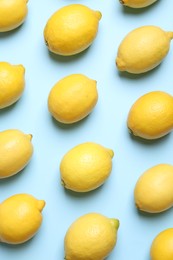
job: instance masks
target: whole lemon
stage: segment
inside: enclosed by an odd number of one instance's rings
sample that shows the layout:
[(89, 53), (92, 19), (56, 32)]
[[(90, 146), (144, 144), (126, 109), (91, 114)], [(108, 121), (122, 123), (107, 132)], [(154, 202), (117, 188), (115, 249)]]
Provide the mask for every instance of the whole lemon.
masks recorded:
[(32, 196), (28, 194), (16, 194), (3, 201), (0, 205), (0, 242), (11, 244), (20, 244), (25, 242), (32, 238), (36, 233), (40, 227), (42, 221), (42, 217), (41, 212), (45, 205), (45, 201), (41, 200), (38, 200)]
[(46, 25), (44, 30), (44, 34), (45, 42), (49, 50), (54, 53), (65, 56), (73, 55), (81, 52), (90, 46), (94, 40), (97, 34), (98, 30), (99, 21), (102, 15), (99, 11), (94, 11), (86, 6), (79, 4), (72, 4), (67, 6), (63, 7), (57, 11), (51, 16)]
[(134, 193), (135, 203), (138, 209), (146, 212), (153, 213), (157, 213), (162, 212), (168, 209), (173, 206), (173, 166), (168, 164), (159, 164), (149, 169), (142, 174), (138, 180), (135, 186)]
[(150, 251), (151, 260), (172, 260), (173, 258), (173, 228), (169, 228), (159, 233), (155, 238), (152, 243)]
[(146, 72), (151, 70), (160, 64), (167, 54), (169, 50), (170, 46), (170, 42), (173, 37), (173, 32), (167, 32), (163, 31), (160, 27), (154, 26), (142, 26), (128, 33), (119, 46), (116, 61), (117, 68), (121, 71), (126, 71), (131, 73), (138, 74)]
[(141, 8), (146, 7), (150, 5), (151, 5), (157, 1), (158, 0), (120, 0), (120, 3), (124, 5), (125, 6), (131, 7), (134, 8)]
[(12, 30), (18, 27), (23, 23), (26, 18), (28, 12), (27, 3), (29, 1), (25, 0), (1, 0), (0, 3), (0, 32), (4, 32)]
[(24, 76), (25, 72), (25, 68), (21, 65), (12, 65), (6, 62), (0, 62), (0, 109), (7, 107), (11, 105), (17, 101), (21, 96), (24, 90), (25, 84), (25, 80)]
[(67, 231), (64, 242), (65, 250), (65, 260), (102, 260), (106, 258), (110, 253), (116, 245), (117, 237), (117, 231), (119, 227), (119, 221), (116, 219), (112, 219), (97, 213), (91, 213), (84, 215), (79, 218), (74, 222), (72, 224)]
[(81, 74), (73, 74), (64, 78), (57, 82), (51, 90), (49, 94), (48, 101), (48, 108), (53, 117), (58, 121), (66, 124), (70, 124), (78, 121), (82, 119), (88, 115), (93, 109), (96, 104), (98, 99), (98, 95), (96, 86), (97, 82)]
[(78, 192), (85, 192), (93, 190), (102, 185), (110, 175), (112, 168), (112, 159), (114, 154), (113, 151), (93, 142), (87, 142), (76, 146), (66, 153), (62, 159), (60, 165), (60, 171), (62, 183), (65, 188)]
[(169, 133), (173, 128), (173, 96), (165, 92), (161, 91), (154, 91), (146, 94), (142, 96), (134, 103), (129, 112), (127, 121), (127, 125), (133, 135), (146, 139), (156, 139), (161, 137)]
[(9, 177), (16, 174), (24, 168), (28, 163), (33, 153), (33, 147), (31, 142), (32, 136), (33, 135), (28, 134), (24, 134), (24, 133), (18, 130), (14, 129), (9, 129), (11, 130), (7, 130), (0, 132), (0, 179)]

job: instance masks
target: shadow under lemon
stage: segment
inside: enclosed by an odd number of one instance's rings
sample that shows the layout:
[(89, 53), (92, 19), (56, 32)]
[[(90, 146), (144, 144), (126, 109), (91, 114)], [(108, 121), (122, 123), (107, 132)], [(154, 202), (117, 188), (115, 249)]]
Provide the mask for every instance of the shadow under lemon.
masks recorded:
[(56, 54), (52, 52), (47, 49), (47, 52), (49, 56), (54, 62), (64, 63), (68, 63), (72, 62), (71, 63), (80, 59), (87, 54), (87, 53), (92, 46), (89, 46), (88, 48), (81, 52), (80, 53), (68, 56), (64, 56)]
[(151, 8), (151, 10), (152, 12), (155, 7), (156, 9), (156, 6), (160, 4), (160, 2), (162, 1), (158, 0), (156, 2), (146, 7), (142, 8), (133, 8), (125, 6), (122, 5), (121, 11), (125, 14), (128, 15), (141, 15), (143, 13), (149, 12)]

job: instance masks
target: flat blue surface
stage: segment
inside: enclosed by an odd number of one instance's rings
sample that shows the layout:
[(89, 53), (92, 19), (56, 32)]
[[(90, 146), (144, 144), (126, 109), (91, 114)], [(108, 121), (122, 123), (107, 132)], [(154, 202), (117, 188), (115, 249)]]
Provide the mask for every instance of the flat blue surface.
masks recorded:
[[(115, 0), (96, 0), (92, 1), (56, 0), (33, 0), (28, 3), (29, 11), (27, 19), (23, 26), (12, 32), (0, 34), (0, 60), (9, 62), (13, 64), (23, 64), (26, 69), (26, 88), (24, 94), (19, 102), (7, 109), (0, 111), (0, 130), (16, 128), (33, 135), (34, 155), (29, 165), (20, 174), (0, 182), (0, 201), (16, 193), (29, 193), (40, 199), (44, 199), (47, 203), (43, 213), (44, 220), (40, 230), (34, 238), (25, 244), (17, 246), (11, 246), (0, 244), (0, 260), (63, 260), (64, 255), (63, 246), (64, 235), (70, 224), (78, 217), (89, 212), (98, 212), (110, 217), (119, 218), (121, 224), (119, 229), (117, 246), (108, 258), (110, 260), (149, 260), (149, 251), (152, 240), (162, 230), (173, 226), (173, 208), (159, 215), (143, 215), (136, 210), (133, 199), (133, 191), (136, 182), (141, 173), (150, 167), (159, 163), (168, 163), (173, 164), (173, 133), (160, 140), (150, 143), (135, 140), (129, 135), (126, 125), (127, 114), (134, 101), (143, 94), (153, 90), (162, 90), (173, 94), (173, 46), (163, 63), (156, 69), (146, 74), (139, 76), (119, 74), (115, 67), (114, 61), (119, 43), (128, 32), (137, 27), (144, 25), (157, 25), (168, 31), (173, 30), (173, 21), (172, 16), (173, 2), (169, 0), (160, 0), (149, 8), (138, 10), (124, 8)], [(43, 39), (43, 30), (47, 20), (52, 13), (64, 5), (81, 2), (91, 8), (100, 10), (103, 15), (100, 25), (98, 35), (92, 46), (86, 51), (79, 55), (67, 58), (59, 57), (48, 52)], [(71, 147), (86, 141), (93, 141), (113, 149), (115, 153), (112, 173), (108, 181), (100, 188), (92, 192), (82, 195), (66, 191), (60, 186), (59, 164), (62, 157)], [(73, 73), (82, 73), (98, 81), (99, 102), (90, 116), (78, 123), (70, 126), (63, 126), (55, 122), (51, 117), (47, 108), (47, 99), (49, 91), (56, 82), (63, 77)]]

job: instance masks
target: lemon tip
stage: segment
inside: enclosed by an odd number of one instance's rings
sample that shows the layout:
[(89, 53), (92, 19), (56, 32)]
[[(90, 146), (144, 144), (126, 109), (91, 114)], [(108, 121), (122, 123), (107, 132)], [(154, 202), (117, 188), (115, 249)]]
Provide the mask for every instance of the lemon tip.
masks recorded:
[(108, 149), (107, 147), (107, 151), (111, 157), (112, 159), (114, 156), (114, 151), (112, 149)]
[(65, 183), (63, 179), (61, 179), (61, 184), (65, 189)]
[(119, 71), (125, 71), (125, 64), (123, 60), (117, 56), (116, 61), (116, 65)]
[(167, 32), (168, 37), (171, 41), (173, 38), (173, 32), (172, 31), (168, 31), (170, 32)]
[(116, 230), (118, 230), (120, 225), (120, 221), (118, 219), (112, 218), (111, 217), (110, 221), (112, 225), (113, 225)]
[(47, 203), (43, 200), (38, 200), (38, 207), (39, 211), (42, 211), (46, 204)]
[(25, 72), (25, 67), (21, 64), (14, 66), (24, 74)]
[(33, 136), (32, 134), (27, 134), (27, 138), (28, 137), (30, 141), (32, 140)]
[(124, 5), (125, 4), (123, 0), (119, 0), (120, 4)]
[(99, 11), (95, 11), (96, 17), (99, 19), (97, 20), (101, 20), (102, 16), (102, 13)]

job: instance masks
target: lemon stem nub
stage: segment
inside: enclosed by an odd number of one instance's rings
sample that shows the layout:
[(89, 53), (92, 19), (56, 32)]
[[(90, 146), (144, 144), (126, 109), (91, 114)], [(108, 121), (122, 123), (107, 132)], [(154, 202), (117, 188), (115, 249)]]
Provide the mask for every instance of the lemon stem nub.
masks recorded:
[(111, 225), (116, 229), (114, 230), (118, 230), (118, 229), (120, 225), (120, 223), (118, 219), (114, 218), (110, 218)]
[(112, 225), (112, 227), (113, 225), (115, 229), (118, 230), (118, 229), (120, 225), (120, 223), (118, 219), (111, 218), (110, 221)]
[(99, 11), (95, 11), (95, 14), (99, 21), (102, 17), (102, 13)]
[(119, 0), (120, 4), (124, 5), (124, 1), (123, 0)]
[(173, 32), (167, 32), (167, 34), (171, 41), (173, 38)]
[(61, 184), (64, 188), (65, 187), (65, 183), (64, 180), (61, 179)]
[(107, 149), (107, 151), (111, 157), (112, 159), (114, 156), (114, 151), (111, 149)]
[(30, 141), (32, 140), (33, 136), (32, 134), (29, 134), (27, 135)]
[(131, 135), (134, 135), (133, 131), (128, 127), (128, 130)]
[(45, 205), (45, 201), (43, 200), (38, 200), (38, 208), (40, 212), (42, 211)]
[(135, 204), (136, 208), (139, 209), (141, 208), (139, 206), (136, 202)]
[(116, 60), (116, 65), (119, 71), (125, 71), (126, 69), (126, 64), (125, 63), (121, 58), (117, 57)]

